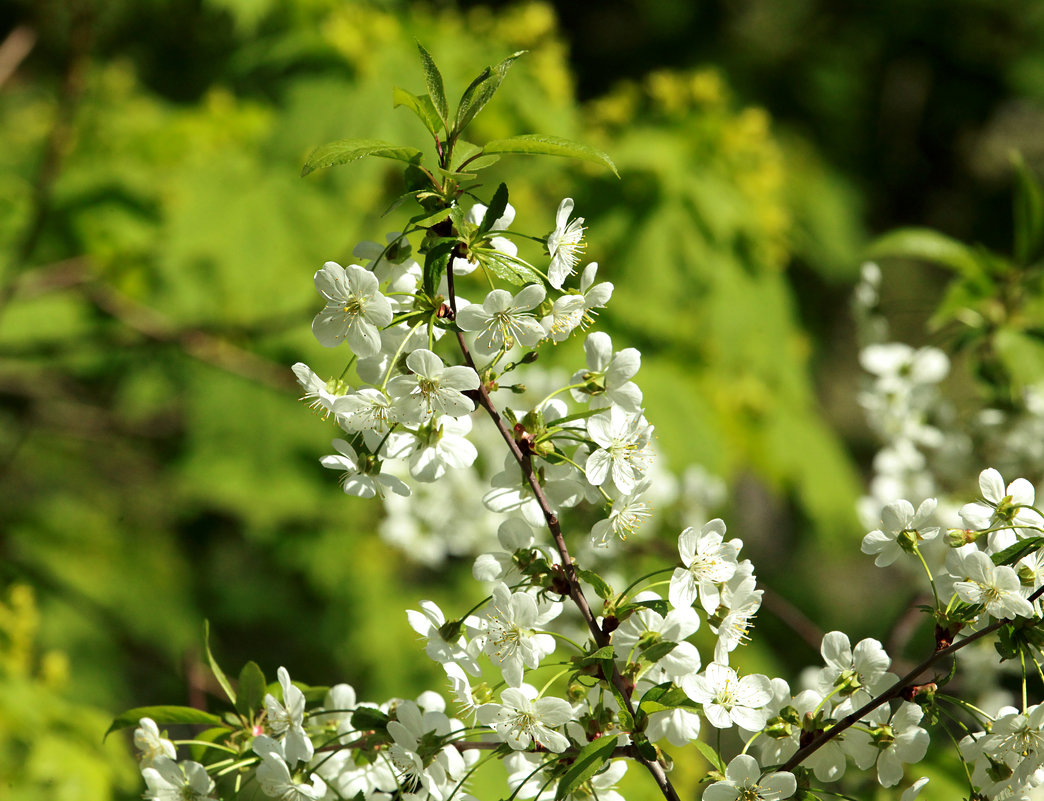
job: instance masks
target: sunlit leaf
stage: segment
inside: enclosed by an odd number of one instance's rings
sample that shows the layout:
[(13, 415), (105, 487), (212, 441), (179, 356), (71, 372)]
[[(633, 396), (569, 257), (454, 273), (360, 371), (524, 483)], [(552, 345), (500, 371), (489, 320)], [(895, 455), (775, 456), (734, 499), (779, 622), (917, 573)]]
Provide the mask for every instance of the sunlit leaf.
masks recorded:
[(392, 159), (414, 164), (420, 161), (422, 154), (418, 149), (407, 146), (398, 146), (378, 140), (360, 139), (344, 139), (328, 143), (317, 148), (311, 153), (301, 171), (302, 177), (318, 169), (345, 164), (370, 156)]
[(560, 780), (555, 793), (556, 801), (560, 801), (571, 794), (596, 774), (611, 758), (617, 742), (617, 735), (610, 736), (606, 735), (593, 741), (584, 746), (577, 755), (573, 763)]
[(875, 240), (867, 251), (866, 256), (871, 259), (888, 258), (904, 258), (925, 261), (943, 266), (967, 277), (976, 277), (984, 271), (973, 249), (954, 239), (934, 230), (921, 228), (905, 228), (893, 231)]
[(413, 111), (433, 136), (438, 134), (440, 127), (440, 119), (438, 113), (433, 104), (430, 96), (426, 95), (422, 97), (417, 96), (397, 86), (393, 91), (393, 107), (403, 106)]
[(106, 736), (111, 732), (126, 728), (138, 726), (142, 718), (149, 718), (159, 725), (175, 724), (204, 724), (212, 726), (218, 726), (222, 724), (221, 718), (205, 711), (189, 707), (168, 705), (133, 708), (116, 717), (106, 732)]
[(589, 146), (567, 139), (546, 135), (521, 135), (509, 138), (494, 140), (486, 144), (482, 150), (487, 154), (514, 154), (559, 156), (593, 162), (609, 169), (614, 175), (619, 176), (616, 166), (607, 154)]
[(495, 66), (484, 69), (482, 73), (472, 81), (463, 94), (456, 113), (455, 129), (457, 133), (461, 132), (492, 98), (499, 87), (511, 65), (525, 51), (520, 51), (513, 54)]
[(448, 125), (448, 106), (445, 94), (444, 82), (441, 74), (430, 53), (418, 42), (417, 46), (422, 58), (425, 74), (425, 80), (429, 95), (435, 109), (444, 125)]

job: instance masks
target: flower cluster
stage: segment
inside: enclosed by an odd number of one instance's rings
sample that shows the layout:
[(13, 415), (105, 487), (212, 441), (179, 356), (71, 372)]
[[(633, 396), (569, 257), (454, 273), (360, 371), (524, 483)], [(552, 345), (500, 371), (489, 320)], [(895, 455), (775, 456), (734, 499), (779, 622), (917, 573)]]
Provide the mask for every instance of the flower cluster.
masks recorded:
[[(959, 746), (972, 798), (1021, 798), (1044, 781), (1044, 710), (1027, 702), (1026, 664), (1040, 664), (1044, 638), (1036, 631), (1044, 585), (1044, 522), (1029, 480), (1006, 482), (992, 467), (979, 474), (980, 499), (960, 507), (937, 502), (924, 455), (945, 440), (934, 419), (937, 386), (950, 369), (942, 351), (874, 340), (862, 351), (861, 364), (874, 378), (861, 400), (883, 441), (872, 492), (873, 524), (861, 547), (881, 567), (906, 563), (923, 570), (931, 590), (935, 643), (929, 658), (900, 678), (881, 642), (831, 631), (820, 640), (821, 664), (809, 667), (799, 685), (745, 669), (741, 655), (764, 599), (753, 566), (723, 520), (704, 513), (718, 492), (704, 475), (687, 477), (694, 523), (677, 536), (677, 563), (634, 579), (621, 592), (585, 558), (638, 534), (650, 516), (659, 480), (638, 376), (642, 355), (599, 331), (583, 333), (584, 365), (554, 378), (532, 366), (543, 350), (585, 332), (613, 294), (593, 261), (577, 274), (586, 230), (569, 197), (560, 202), (550, 234), (520, 234), (503, 183), (487, 205), (475, 202), (464, 168), (481, 169), (482, 149), (458, 140), (461, 131), (496, 89), (512, 59), (479, 75), (450, 116), (438, 70), (422, 47), (429, 94), (424, 100), (403, 92), (398, 102), (413, 109), (435, 137), (440, 166), (430, 172), (413, 156), (407, 182), (420, 209), (403, 230), (355, 247), (356, 264), (325, 263), (312, 279), (323, 303), (311, 326), (320, 346), (346, 349), (345, 369), (327, 381), (301, 362), (293, 368), (309, 405), (338, 433), (321, 466), (338, 471), (346, 494), (382, 498), (393, 513), (414, 493), (425, 494), (426, 515), (473, 529), (462, 541), (487, 544), (471, 566), (483, 597), (463, 613), (426, 600), (406, 615), (460, 709), (454, 718), (440, 693), (362, 703), (347, 683), (321, 691), (294, 683), (283, 667), (270, 691), (258, 665), (248, 663), (234, 689), (207, 650), (215, 675), (235, 710), (223, 717), (162, 706), (129, 712), (149, 800), (212, 799), (238, 793), (248, 782), (262, 796), (283, 800), (475, 801), (466, 788), (489, 754), (505, 763), (511, 798), (623, 800), (616, 788), (630, 759), (638, 763), (669, 801), (676, 800), (666, 748), (698, 743), (712, 766), (703, 795), (709, 801), (773, 801), (831, 793), (853, 764), (887, 789), (899, 786), (930, 746), (928, 725), (947, 714), (963, 728)], [(947, 657), (995, 633), (1001, 659), (1023, 666), (1022, 706), (1004, 706), (993, 714), (939, 691)], [(211, 727), (191, 743), (203, 760), (182, 759), (153, 717), (136, 711), (170, 714), (162, 723), (200, 723)], [(873, 322), (880, 273), (867, 267), (858, 307), (877, 338), (887, 333)], [(579, 538), (562, 523), (565, 511), (588, 519)], [(394, 537), (417, 538), (392, 514)], [(503, 462), (489, 451), (490, 432), (500, 439)], [(463, 505), (481, 497), (481, 513), (463, 515)], [(911, 782), (902, 797), (910, 801), (925, 784)], [(544, 245), (536, 256), (518, 247), (534, 240)], [(569, 145), (554, 141), (547, 152), (561, 155)], [(481, 460), (489, 481), (475, 478)]]

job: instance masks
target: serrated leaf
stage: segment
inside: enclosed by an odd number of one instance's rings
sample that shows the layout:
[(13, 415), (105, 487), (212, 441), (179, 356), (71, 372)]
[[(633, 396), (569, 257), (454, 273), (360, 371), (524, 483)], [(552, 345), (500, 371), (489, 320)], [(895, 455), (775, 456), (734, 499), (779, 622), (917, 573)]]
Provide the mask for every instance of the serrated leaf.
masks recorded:
[(420, 97), (396, 86), (393, 91), (393, 107), (405, 107), (414, 112), (433, 136), (438, 135), (440, 124), (439, 115), (432, 102), (430, 96), (426, 95)]
[(139, 725), (141, 719), (146, 717), (151, 719), (158, 724), (204, 724), (214, 726), (219, 726), (223, 723), (220, 717), (201, 710), (189, 707), (169, 705), (138, 707), (126, 711), (117, 717), (110, 726), (105, 735), (121, 729)]
[(429, 52), (418, 41), (417, 46), (420, 53), (425, 73), (425, 81), (431, 101), (443, 124), (447, 126), (448, 114), (448, 108), (443, 79), (438, 68)]
[(429, 249), (425, 255), (425, 260), (423, 270), (423, 287), (426, 294), (434, 298), (442, 276), (450, 262), (457, 243), (453, 240), (438, 243)]
[(724, 774), (726, 769), (725, 763), (713, 748), (707, 743), (697, 739), (693, 742), (697, 749), (711, 765)]
[(508, 190), (505, 183), (500, 183), (488, 207), (478, 228), (478, 233), (482, 234), (491, 230), (493, 226), (505, 212), (508, 202)]
[(1011, 157), (1016, 174), (1016, 184), (1014, 200), (1014, 219), (1015, 259), (1021, 265), (1029, 265), (1039, 257), (1044, 243), (1044, 193), (1036, 176), (1030, 171), (1021, 155), (1017, 153)]
[(231, 703), (235, 706), (236, 700), (236, 695), (227, 677), (218, 664), (211, 651), (209, 640), (210, 628), (208, 620), (204, 622), (204, 639), (205, 653), (210, 667), (216, 679)]
[(419, 228), (429, 228), (450, 217), (453, 207), (447, 207), (431, 212), (424, 212), (411, 218), (408, 223)]
[(677, 643), (666, 641), (662, 641), (654, 644), (642, 652), (641, 656), (650, 663), (655, 663), (671, 652), (677, 647)]
[(1044, 537), (1037, 536), (1018, 541), (1005, 549), (992, 555), (991, 558), (995, 565), (1011, 565), (1018, 561), (1031, 552), (1040, 548), (1044, 543)]
[(921, 228), (903, 228), (888, 233), (873, 242), (867, 252), (867, 257), (872, 259), (883, 258), (903, 258), (925, 261), (943, 266), (969, 278), (977, 278), (983, 274), (983, 268), (973, 249), (954, 239), (934, 230)]
[(596, 592), (603, 601), (608, 601), (614, 598), (615, 594), (611, 586), (599, 575), (593, 571), (582, 569), (576, 569), (576, 572), (579, 577), (594, 588)]
[(649, 714), (679, 707), (694, 707), (695, 705), (685, 694), (681, 689), (668, 682), (652, 688), (644, 694), (639, 703), (639, 708)]
[(495, 66), (486, 68), (472, 81), (463, 94), (457, 108), (454, 132), (460, 133), (493, 97), (498, 89), (512, 63), (526, 51), (520, 51), (513, 54)]
[(492, 272), (501, 279), (516, 286), (522, 286), (529, 283), (543, 283), (544, 277), (526, 262), (516, 257), (488, 248), (474, 248), (472, 252), (474, 259), (481, 265)]
[(651, 600), (635, 601), (632, 606), (647, 608), (653, 610), (662, 617), (666, 617), (670, 609), (668, 602), (662, 599), (649, 599)]
[(613, 646), (607, 645), (589, 654), (574, 658), (575, 663), (582, 668), (605, 660), (612, 660), (615, 654)]
[(235, 704), (236, 710), (244, 716), (249, 716), (260, 709), (266, 692), (266, 679), (260, 667), (254, 661), (249, 661), (241, 670), (238, 678), (237, 697)]
[(418, 163), (422, 155), (418, 149), (407, 146), (399, 146), (379, 140), (361, 139), (342, 139), (317, 147), (309, 156), (300, 174), (303, 177), (318, 169), (345, 164), (370, 156), (397, 160), (412, 164)]
[(615, 165), (607, 154), (592, 147), (563, 138), (546, 135), (521, 135), (489, 142), (483, 148), (484, 153), (491, 154), (545, 155), (572, 158), (596, 163), (610, 170), (615, 176), (620, 177)]
[(618, 739), (616, 735), (607, 735), (590, 742), (579, 751), (573, 763), (560, 780), (555, 793), (556, 801), (560, 801), (571, 794), (594, 776), (611, 758)]

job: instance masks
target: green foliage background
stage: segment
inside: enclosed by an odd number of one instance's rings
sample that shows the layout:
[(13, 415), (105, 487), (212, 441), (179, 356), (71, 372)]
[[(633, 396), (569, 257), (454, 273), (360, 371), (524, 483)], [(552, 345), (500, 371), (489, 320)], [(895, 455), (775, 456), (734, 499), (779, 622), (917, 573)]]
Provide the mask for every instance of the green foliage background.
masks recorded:
[[(730, 483), (729, 525), (748, 545), (763, 580), (828, 626), (851, 615), (872, 634), (874, 611), (832, 602), (839, 580), (808, 582), (828, 565), (848, 566), (862, 534), (853, 512), (867, 440), (850, 410), (856, 377), (845, 334), (844, 298), (856, 272), (865, 225), (896, 222), (881, 210), (892, 186), (874, 183), (870, 145), (827, 128), (869, 103), (860, 71), (872, 56), (792, 48), (776, 55), (799, 76), (811, 74), (806, 101), (777, 110), (789, 124), (778, 128), (760, 104), (779, 102), (763, 50), (707, 52), (674, 44), (659, 61), (603, 67), (570, 9), (563, 27), (550, 4), (470, 5), (276, 0), (48, 1), (0, 5), (0, 33), (32, 46), (0, 84), (0, 577), (7, 589), (0, 640), (0, 784), (18, 798), (132, 798), (141, 792), (124, 740), (100, 741), (110, 712), (134, 705), (204, 701), (210, 688), (199, 667), (201, 620), (210, 619), (218, 655), (231, 667), (255, 658), (271, 677), (280, 663), (307, 683), (349, 681), (368, 699), (415, 692), (435, 675), (416, 646), (401, 610), (423, 596), (452, 600), (470, 565), (451, 563), (446, 576), (412, 565), (376, 538), (377, 506), (342, 496), (318, 462), (330, 435), (298, 402), (289, 364), (304, 359), (321, 373), (342, 367), (311, 338), (312, 272), (328, 258), (346, 264), (357, 241), (380, 238), (402, 221), (379, 216), (401, 189), (395, 165), (373, 160), (299, 179), (300, 165), (313, 145), (342, 137), (378, 138), (425, 148), (423, 130), (409, 114), (391, 109), (392, 86), (421, 89), (414, 40), (431, 49), (455, 95), (482, 66), (527, 49), (469, 135), (477, 141), (530, 132), (567, 136), (610, 152), (623, 178), (557, 160), (504, 159), (489, 175), (510, 185), (513, 205), (551, 229), (557, 200), (570, 194), (590, 227), (588, 253), (617, 291), (603, 321), (615, 340), (643, 350), (641, 382), (664, 456), (675, 469), (697, 462)], [(1010, 96), (1031, 89), (1044, 61), (1013, 48), (988, 74)], [(766, 618), (763, 661), (785, 667), (813, 658), (782, 626)], [(656, 43), (667, 1), (637, 10), (649, 52)], [(764, 35), (764, 25), (733, 19), (724, 3), (716, 24), (744, 41)], [(1031, 44), (1044, 37), (1040, 18), (1004, 17)], [(883, 47), (891, 32), (853, 14), (832, 22), (846, 32), (859, 21)], [(794, 28), (818, 6), (806, 1), (782, 22)], [(970, 168), (942, 187), (954, 195), (977, 174)], [(567, 365), (579, 351), (567, 345), (554, 358)], [(966, 0), (967, 14), (1001, 14)], [(753, 3), (751, 13), (777, 14), (768, 3)], [(982, 208), (991, 215), (989, 172)], [(583, 58), (570, 62), (569, 36)]]

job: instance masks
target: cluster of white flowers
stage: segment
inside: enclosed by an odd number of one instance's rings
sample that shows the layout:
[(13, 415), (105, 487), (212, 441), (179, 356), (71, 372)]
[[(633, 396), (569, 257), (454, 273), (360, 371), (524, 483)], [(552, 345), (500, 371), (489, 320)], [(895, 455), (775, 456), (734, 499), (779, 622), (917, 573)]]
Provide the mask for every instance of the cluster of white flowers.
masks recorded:
[[(406, 615), (429, 657), (441, 666), (460, 712), (454, 719), (440, 694), (362, 704), (348, 684), (333, 686), (319, 705), (280, 668), (277, 693), (266, 694), (213, 744), (235, 756), (209, 764), (182, 759), (151, 718), (141, 717), (135, 736), (149, 800), (215, 799), (219, 781), (238, 770), (236, 791), (246, 771), (264, 796), (282, 800), (475, 801), (465, 789), (484, 752), (502, 758), (513, 798), (623, 800), (616, 788), (630, 758), (639, 761), (671, 800), (665, 747), (692, 744), (711, 730), (721, 751), (723, 731), (744, 744), (727, 764), (721, 752), (703, 797), (711, 801), (779, 801), (842, 779), (851, 764), (888, 789), (905, 782), (906, 766), (924, 759), (931, 739), (922, 721), (939, 702), (934, 690), (888, 672), (893, 662), (880, 642), (832, 631), (821, 639), (821, 660), (795, 692), (783, 678), (744, 671), (736, 652), (747, 642), (763, 599), (751, 563), (719, 517), (702, 524), (724, 491), (703, 473), (691, 472), (679, 483), (659, 479), (637, 376), (642, 356), (598, 331), (585, 334), (585, 366), (553, 383), (530, 366), (539, 351), (585, 330), (613, 293), (592, 262), (574, 279), (586, 230), (568, 198), (559, 205), (542, 269), (524, 259), (512, 239), (515, 214), (501, 186), (497, 211), (487, 207), (425, 209), (424, 225), (355, 248), (361, 264), (326, 263), (313, 278), (325, 304), (311, 325), (320, 345), (350, 349), (346, 369), (327, 381), (300, 362), (293, 368), (311, 407), (340, 429), (321, 465), (339, 471), (345, 493), (384, 499), (389, 512), (384, 533), (430, 563), (480, 548), (471, 572), (487, 596), (457, 618), (429, 600)], [(924, 457), (945, 439), (933, 421), (937, 387), (950, 367), (942, 351), (874, 341), (862, 350), (861, 364), (874, 378), (861, 400), (885, 445), (875, 463), (873, 521), (881, 526), (865, 535), (861, 547), (882, 568), (910, 556), (923, 566), (935, 600), (937, 658), (1019, 619), (1031, 630), (1042, 614), (1044, 516), (1034, 508), (1035, 488), (1022, 477), (1007, 484), (992, 467), (979, 474), (980, 499), (953, 511), (963, 525), (940, 538), (940, 510)], [(995, 716), (960, 706), (975, 722), (959, 745), (973, 798), (1020, 798), (1044, 780), (1044, 710), (1027, 704), (1024, 686), (1022, 706), (1002, 708)], [(619, 593), (585, 558), (637, 533), (651, 516), (655, 493), (689, 502), (696, 524), (677, 536), (678, 564), (642, 577)], [(558, 513), (576, 507), (597, 520), (571, 555)], [(470, 304), (456, 289), (473, 274), (511, 283)], [(860, 302), (872, 323), (880, 273), (866, 267)], [(1043, 638), (1000, 647), (1037, 661)], [(455, 549), (420, 528), (455, 530)], [(410, 517), (404, 499), (417, 490), (425, 510)], [(489, 442), (492, 435), (508, 450), (501, 470)], [(425, 265), (412, 257), (411, 235), (419, 239)], [(910, 801), (925, 784), (911, 783), (902, 798)]]

